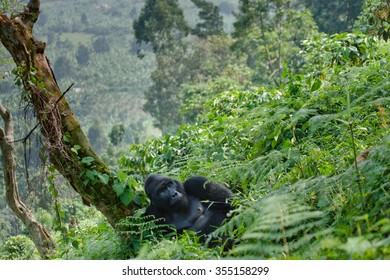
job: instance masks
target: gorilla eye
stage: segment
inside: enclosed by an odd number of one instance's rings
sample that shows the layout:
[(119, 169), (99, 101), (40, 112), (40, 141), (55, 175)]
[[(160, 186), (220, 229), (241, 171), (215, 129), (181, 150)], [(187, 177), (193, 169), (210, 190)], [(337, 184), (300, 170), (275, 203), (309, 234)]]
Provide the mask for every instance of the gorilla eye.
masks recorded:
[(175, 184), (174, 183), (172, 180), (171, 180), (165, 182), (162, 184), (166, 187), (170, 187)]
[(163, 186), (160, 188), (159, 189), (158, 191), (160, 194), (166, 191), (167, 190), (167, 186)]

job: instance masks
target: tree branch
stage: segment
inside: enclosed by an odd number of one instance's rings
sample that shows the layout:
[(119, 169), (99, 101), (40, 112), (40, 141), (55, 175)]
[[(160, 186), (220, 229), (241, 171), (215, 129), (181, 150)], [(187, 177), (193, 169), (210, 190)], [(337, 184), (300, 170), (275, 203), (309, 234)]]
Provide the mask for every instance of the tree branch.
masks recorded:
[[(3, 106), (1, 102), (0, 103), (0, 114), (4, 121), (5, 125), (5, 132), (3, 132), (3, 136), (4, 138), (8, 136), (9, 135), (13, 135), (13, 126), (9, 124), (11, 124), (11, 115), (9, 111)], [(8, 139), (9, 142), (12, 142), (13, 139)], [(0, 140), (2, 140), (1, 137)]]
[(40, 0), (30, 0), (28, 4), (27, 3), (27, 8), (31, 11), (29, 12), (35, 13), (39, 13), (40, 5)]
[(0, 114), (4, 121), (5, 129), (0, 128), (0, 147), (4, 164), (4, 178), (7, 202), (9, 206), (14, 213), (24, 224), (28, 230), (34, 243), (42, 258), (47, 259), (51, 257), (55, 252), (56, 245), (52, 237), (42, 224), (37, 220), (31, 210), (20, 200), (16, 176), (16, 164), (14, 156), (13, 136), (13, 123), (11, 113), (0, 103)]
[(33, 27), (38, 18), (38, 17), (40, 10), (40, 0), (30, 0), (28, 4), (27, 3), (27, 7), (23, 14), (23, 20), (24, 24), (28, 25), (30, 27), (31, 31)]

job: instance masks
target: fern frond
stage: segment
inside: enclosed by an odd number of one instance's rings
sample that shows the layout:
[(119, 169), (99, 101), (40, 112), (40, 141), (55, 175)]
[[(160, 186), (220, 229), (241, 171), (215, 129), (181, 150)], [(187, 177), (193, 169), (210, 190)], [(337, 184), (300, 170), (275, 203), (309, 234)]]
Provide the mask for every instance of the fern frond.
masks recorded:
[(279, 194), (266, 197), (254, 206), (256, 215), (253, 223), (243, 235), (242, 239), (245, 244), (239, 245), (233, 250), (233, 254), (249, 254), (255, 256), (267, 258), (288, 258), (291, 253), (300, 249), (308, 245), (312, 239), (322, 235), (322, 227), (326, 221), (325, 216), (322, 211), (317, 211), (299, 201), (296, 195), (292, 194)]

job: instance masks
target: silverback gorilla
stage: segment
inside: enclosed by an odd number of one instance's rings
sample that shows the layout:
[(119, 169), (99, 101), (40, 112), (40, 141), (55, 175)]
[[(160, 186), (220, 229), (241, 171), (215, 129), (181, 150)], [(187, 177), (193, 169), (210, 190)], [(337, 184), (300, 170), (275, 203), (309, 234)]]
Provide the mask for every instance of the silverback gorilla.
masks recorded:
[(151, 203), (144, 214), (153, 216), (157, 219), (164, 218), (166, 223), (174, 226), (178, 232), (185, 229), (193, 231), (200, 235), (208, 234), (220, 226), (226, 215), (232, 208), (227, 199), (234, 195), (228, 188), (213, 182), (209, 182), (207, 178), (199, 176), (194, 176), (188, 179), (183, 183), (160, 174), (152, 174), (146, 179), (144, 189), (151, 201)]

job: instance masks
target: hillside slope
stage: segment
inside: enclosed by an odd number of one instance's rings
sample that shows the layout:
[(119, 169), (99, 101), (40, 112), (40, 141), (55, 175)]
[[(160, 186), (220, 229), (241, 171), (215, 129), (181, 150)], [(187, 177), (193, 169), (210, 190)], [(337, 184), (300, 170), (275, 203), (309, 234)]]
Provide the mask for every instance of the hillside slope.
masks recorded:
[[(236, 244), (228, 255), (238, 257), (289, 259), (388, 259), (390, 255), (390, 194), (390, 140), (389, 136), (390, 92), (389, 74), (390, 66), (389, 44), (358, 34), (342, 34), (330, 37), (324, 37), (318, 41), (306, 42), (306, 57), (308, 61), (305, 75), (284, 74), (287, 83), (275, 90), (264, 87), (243, 91), (233, 89), (222, 92), (208, 103), (207, 112), (198, 117), (198, 124), (183, 126), (178, 133), (140, 145), (132, 146), (133, 155), (122, 159), (123, 168), (134, 174), (164, 173), (183, 180), (194, 174), (204, 175), (218, 182), (224, 182), (237, 193), (233, 202), (237, 207), (233, 214), (233, 218), (214, 233), (230, 236)], [(187, 237), (182, 237), (177, 241), (165, 241), (152, 248), (143, 250), (140, 258), (207, 258), (213, 256), (213, 250), (209, 255), (193, 246), (181, 242), (190, 242)], [(355, 45), (359, 51), (344, 57), (342, 61), (334, 61), (346, 50), (330, 48), (334, 45)]]

